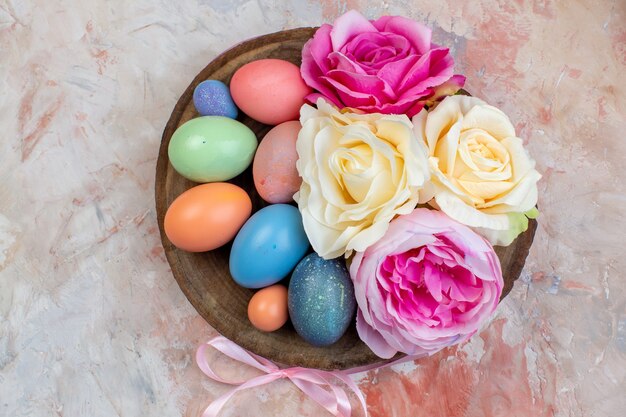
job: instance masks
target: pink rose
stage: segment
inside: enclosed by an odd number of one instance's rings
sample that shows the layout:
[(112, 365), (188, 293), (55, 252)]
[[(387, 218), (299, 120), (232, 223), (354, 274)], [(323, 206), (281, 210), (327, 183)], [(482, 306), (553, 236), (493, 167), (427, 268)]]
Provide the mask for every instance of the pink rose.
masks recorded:
[(464, 84), (465, 76), (452, 74), (454, 61), (448, 49), (431, 43), (431, 30), (415, 21), (399, 16), (384, 16), (374, 21), (369, 21), (357, 11), (351, 10), (338, 18), (333, 26), (324, 23), (304, 46), (301, 69), (302, 77), (308, 85), (319, 92), (306, 97), (314, 104), (320, 96), (340, 108), (349, 107), (367, 113), (404, 114), (410, 117), (416, 114), (426, 105), (430, 105), (442, 97), (456, 93)]
[(357, 328), (360, 338), (381, 358), (391, 358), (399, 351), (410, 355), (431, 354), (443, 348), (466, 340), (477, 331), (496, 309), (502, 290), (503, 282), (499, 260), (491, 245), (468, 227), (454, 221), (441, 212), (420, 208), (407, 215), (399, 217), (392, 221), (384, 237), (365, 251), (356, 253), (350, 268), (358, 305)]

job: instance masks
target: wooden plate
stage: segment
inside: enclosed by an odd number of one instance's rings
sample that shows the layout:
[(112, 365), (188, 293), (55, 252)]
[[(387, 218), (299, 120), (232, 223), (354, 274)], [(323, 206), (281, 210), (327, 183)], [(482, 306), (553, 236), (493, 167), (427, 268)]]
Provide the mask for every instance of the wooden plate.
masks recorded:
[[(265, 333), (256, 330), (247, 320), (247, 304), (254, 291), (239, 286), (230, 278), (228, 264), (230, 245), (205, 253), (188, 253), (173, 246), (164, 233), (163, 223), (166, 210), (176, 197), (196, 184), (184, 178), (175, 172), (168, 160), (167, 150), (170, 139), (177, 127), (190, 119), (198, 116), (193, 105), (192, 94), (197, 84), (206, 79), (218, 79), (228, 84), (233, 73), (241, 66), (251, 61), (264, 58), (280, 58), (300, 65), (302, 45), (312, 36), (316, 28), (299, 28), (258, 37), (244, 42), (225, 52), (214, 60), (196, 76), (178, 101), (164, 130), (156, 169), (156, 208), (163, 246), (174, 276), (185, 295), (202, 317), (221, 334), (250, 351), (284, 365), (326, 369), (345, 369), (382, 362), (359, 338), (354, 324), (336, 344), (323, 348), (311, 346), (300, 338), (290, 324), (275, 332)], [(509, 247), (496, 249), (501, 261), (505, 282), (503, 297), (509, 292), (522, 269), (535, 233), (536, 222), (532, 220), (528, 230)], [(246, 190), (251, 196), (254, 212), (265, 205), (255, 189), (250, 168), (232, 181)], [(249, 126), (260, 140), (271, 127), (255, 121), (242, 114), (238, 120)]]

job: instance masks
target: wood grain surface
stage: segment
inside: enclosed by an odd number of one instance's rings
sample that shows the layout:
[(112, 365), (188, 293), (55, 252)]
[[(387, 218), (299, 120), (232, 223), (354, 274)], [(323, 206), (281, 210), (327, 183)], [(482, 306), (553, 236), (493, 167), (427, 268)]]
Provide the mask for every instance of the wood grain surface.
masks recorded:
[[(207, 79), (218, 79), (228, 84), (233, 73), (241, 66), (251, 61), (266, 58), (279, 58), (300, 65), (302, 45), (313, 35), (316, 28), (299, 28), (258, 37), (239, 44), (216, 58), (197, 75), (180, 98), (173, 111), (164, 131), (159, 153), (156, 174), (156, 207), (163, 246), (173, 274), (180, 287), (190, 302), (204, 319), (221, 334), (250, 351), (284, 365), (326, 369), (345, 369), (382, 362), (359, 338), (354, 324), (338, 342), (328, 347), (314, 347), (303, 341), (289, 323), (280, 330), (270, 333), (263, 333), (254, 328), (247, 319), (247, 305), (254, 291), (237, 285), (229, 275), (228, 262), (230, 245), (205, 253), (190, 253), (177, 249), (167, 238), (163, 229), (163, 221), (167, 208), (178, 195), (196, 184), (180, 176), (169, 163), (167, 153), (170, 138), (178, 126), (198, 115), (193, 105), (192, 94), (197, 84)], [(527, 231), (508, 247), (495, 248), (502, 265), (505, 283), (502, 297), (506, 296), (521, 272), (536, 230), (536, 221), (532, 220)], [(255, 190), (250, 168), (231, 181), (248, 191), (253, 203), (253, 212), (266, 205)], [(238, 120), (250, 127), (260, 140), (271, 127), (255, 121), (241, 112)]]

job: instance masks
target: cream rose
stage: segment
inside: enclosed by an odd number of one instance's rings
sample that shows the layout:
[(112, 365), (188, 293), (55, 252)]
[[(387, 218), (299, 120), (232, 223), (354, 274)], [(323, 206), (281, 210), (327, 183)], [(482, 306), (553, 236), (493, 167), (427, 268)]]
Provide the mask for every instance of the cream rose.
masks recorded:
[(388, 228), (390, 221), (397, 215), (410, 213), (418, 203), (427, 201), (432, 195), (425, 195), (420, 191), (429, 178), (426, 148), (424, 144), (416, 138), (409, 118), (404, 115), (360, 114), (339, 111), (324, 100), (319, 98), (316, 108), (305, 104), (301, 110), (301, 130), (298, 137), (296, 147), (299, 158), (296, 167), (303, 181), (300, 190), (294, 197), (302, 214), (304, 228), (314, 250), (325, 259), (334, 258), (354, 250), (363, 251), (382, 237)]
[(534, 169), (535, 163), (524, 148), (522, 140), (517, 137), (513, 126), (507, 116), (500, 110), (474, 97), (462, 96), (449, 96), (430, 112), (424, 110), (412, 118), (416, 135), (424, 140), (428, 148), (432, 182), (435, 187), (435, 205), (452, 218), (473, 228), (495, 245), (508, 246), (528, 225), (528, 217), (536, 216), (537, 182), (542, 176)]

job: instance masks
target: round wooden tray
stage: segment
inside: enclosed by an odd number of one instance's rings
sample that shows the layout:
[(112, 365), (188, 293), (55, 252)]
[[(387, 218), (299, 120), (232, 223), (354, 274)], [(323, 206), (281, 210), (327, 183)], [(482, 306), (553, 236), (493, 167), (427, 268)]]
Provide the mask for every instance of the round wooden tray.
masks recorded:
[[(156, 208), (163, 246), (174, 276), (186, 297), (204, 319), (221, 334), (250, 351), (284, 365), (324, 369), (346, 369), (382, 362), (359, 338), (354, 324), (338, 342), (328, 347), (314, 347), (303, 341), (290, 324), (273, 333), (263, 333), (254, 328), (247, 319), (247, 305), (254, 291), (238, 286), (230, 277), (228, 264), (230, 245), (205, 253), (191, 253), (176, 249), (164, 234), (163, 223), (166, 210), (176, 197), (196, 184), (180, 176), (169, 163), (167, 152), (170, 139), (177, 127), (198, 115), (193, 105), (192, 96), (195, 86), (205, 79), (218, 79), (228, 84), (233, 73), (241, 66), (251, 61), (266, 58), (280, 58), (300, 65), (302, 45), (312, 36), (317, 28), (300, 28), (267, 35), (246, 41), (225, 52), (210, 63), (193, 80), (178, 101), (164, 130), (156, 170)], [(533, 219), (527, 231), (507, 248), (495, 248), (502, 265), (505, 283), (502, 298), (508, 293), (521, 272), (535, 233), (536, 223)], [(266, 205), (256, 192), (250, 168), (231, 181), (249, 192), (255, 211)], [(260, 140), (271, 127), (255, 121), (241, 113), (238, 120), (250, 127)]]

